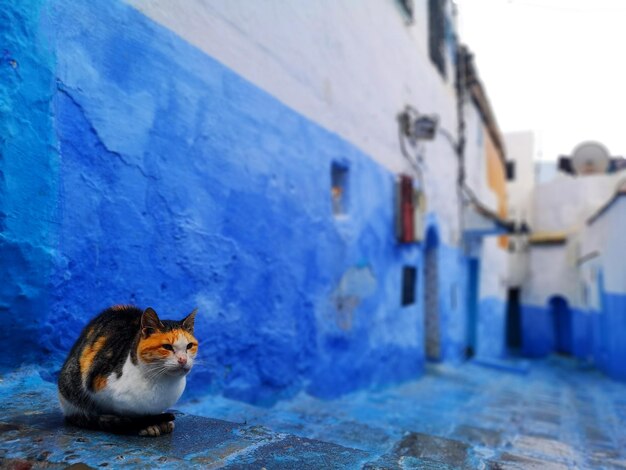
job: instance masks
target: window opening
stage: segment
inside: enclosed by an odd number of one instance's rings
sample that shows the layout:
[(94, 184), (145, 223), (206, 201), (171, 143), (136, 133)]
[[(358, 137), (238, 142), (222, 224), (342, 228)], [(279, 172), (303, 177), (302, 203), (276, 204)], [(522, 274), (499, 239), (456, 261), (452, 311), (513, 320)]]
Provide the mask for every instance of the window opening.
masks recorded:
[(333, 162), (331, 168), (331, 189), (332, 211), (335, 216), (345, 215), (348, 211), (348, 166), (337, 162)]
[(445, 0), (429, 0), (429, 51), (430, 59), (438, 70), (442, 77), (446, 78), (445, 44), (446, 34), (445, 5)]
[(402, 276), (402, 306), (406, 306), (414, 304), (416, 300), (417, 271), (417, 270), (414, 266), (404, 266)]

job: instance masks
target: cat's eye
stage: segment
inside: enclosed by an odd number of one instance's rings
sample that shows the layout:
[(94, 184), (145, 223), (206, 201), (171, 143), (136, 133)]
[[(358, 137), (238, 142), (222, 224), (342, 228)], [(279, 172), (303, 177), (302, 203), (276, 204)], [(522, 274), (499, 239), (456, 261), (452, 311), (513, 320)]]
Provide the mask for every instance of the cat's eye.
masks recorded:
[(174, 351), (173, 346), (170, 344), (163, 344), (162, 347), (163, 348), (170, 351)]
[(186, 350), (187, 348), (187, 350), (191, 349), (194, 345), (194, 343), (188, 343)]

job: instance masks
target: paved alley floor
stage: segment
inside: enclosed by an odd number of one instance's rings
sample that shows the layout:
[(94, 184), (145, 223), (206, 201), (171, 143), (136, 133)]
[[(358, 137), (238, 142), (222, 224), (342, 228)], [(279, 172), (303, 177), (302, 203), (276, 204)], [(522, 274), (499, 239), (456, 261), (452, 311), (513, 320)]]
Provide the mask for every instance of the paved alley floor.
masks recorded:
[(259, 408), (219, 397), (212, 397), (182, 406), (186, 412), (264, 426), (274, 430), (326, 441), (381, 456), (376, 465), (393, 467), (399, 461), (406, 466), (419, 468), (426, 462), (439, 462), (453, 468), (591, 468), (626, 468), (626, 385), (609, 380), (597, 371), (580, 366), (577, 361), (556, 357), (545, 361), (492, 362), (489, 366), (467, 363), (457, 367), (442, 365), (429, 366), (428, 373), (421, 379), (383, 390), (354, 393), (332, 401), (323, 401), (303, 394), (268, 409)]
[(335, 400), (324, 401), (302, 394), (269, 408), (261, 408), (214, 396), (180, 404), (174, 434), (157, 438), (116, 436), (64, 426), (56, 402), (56, 389), (47, 371), (31, 367), (0, 375), (0, 468), (240, 468), (355, 468), (378, 469), (415, 468), (442, 469), (469, 468), (507, 469), (626, 468), (626, 385), (611, 381), (595, 371), (581, 367), (574, 361), (554, 358), (546, 361), (490, 364), (486, 366), (470, 362), (457, 367), (445, 365), (430, 366), (427, 374), (419, 380), (382, 390), (354, 393)]

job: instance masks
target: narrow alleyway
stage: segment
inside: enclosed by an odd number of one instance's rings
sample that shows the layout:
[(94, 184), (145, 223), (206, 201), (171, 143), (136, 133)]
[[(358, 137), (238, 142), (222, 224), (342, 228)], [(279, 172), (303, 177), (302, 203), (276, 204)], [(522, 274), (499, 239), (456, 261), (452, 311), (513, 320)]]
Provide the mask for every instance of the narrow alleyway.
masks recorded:
[(419, 380), (383, 390), (351, 394), (333, 401), (321, 401), (303, 394), (269, 408), (260, 408), (214, 396), (181, 405), (174, 435), (155, 439), (113, 436), (65, 427), (57, 410), (55, 388), (50, 376), (34, 367), (2, 375), (0, 383), (0, 396), (3, 412), (0, 421), (0, 468), (19, 464), (61, 469), (71, 464), (85, 464), (74, 468), (114, 468), (122, 463), (125, 468), (184, 467), (213, 468), (223, 467), (282, 468), (587, 468), (626, 468), (626, 385), (610, 381), (597, 372), (566, 359), (552, 358), (546, 361), (491, 364), (491, 368), (476, 364), (431, 366), (426, 376)]

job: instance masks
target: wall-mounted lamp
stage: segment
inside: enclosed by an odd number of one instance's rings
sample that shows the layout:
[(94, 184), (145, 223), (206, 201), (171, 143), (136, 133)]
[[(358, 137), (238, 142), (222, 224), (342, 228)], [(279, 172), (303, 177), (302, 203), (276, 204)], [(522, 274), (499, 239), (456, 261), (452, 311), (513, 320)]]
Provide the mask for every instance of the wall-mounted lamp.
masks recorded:
[(436, 133), (438, 125), (438, 116), (432, 115), (422, 115), (415, 120), (413, 124), (413, 138), (420, 140), (432, 140)]
[(407, 106), (404, 111), (399, 114), (398, 118), (403, 135), (413, 144), (421, 140), (433, 140), (437, 132), (439, 119), (438, 115), (430, 115), (420, 114), (413, 107)]

